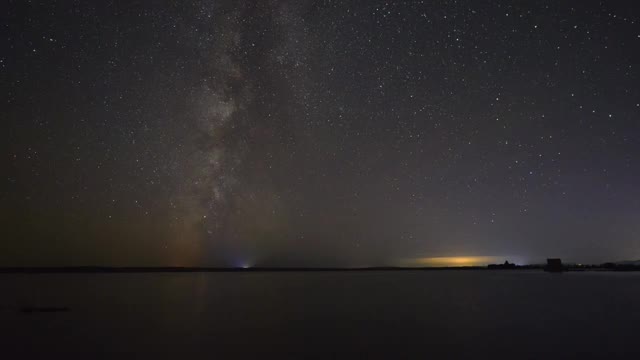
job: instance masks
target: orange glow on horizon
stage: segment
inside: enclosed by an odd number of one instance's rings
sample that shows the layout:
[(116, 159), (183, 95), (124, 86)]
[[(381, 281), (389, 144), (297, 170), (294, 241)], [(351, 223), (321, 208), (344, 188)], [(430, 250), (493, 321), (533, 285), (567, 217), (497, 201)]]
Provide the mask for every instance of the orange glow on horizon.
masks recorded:
[(405, 266), (428, 267), (452, 267), (475, 266), (484, 266), (493, 263), (503, 263), (506, 257), (498, 256), (444, 256), (442, 257), (426, 257), (406, 259), (401, 263)]

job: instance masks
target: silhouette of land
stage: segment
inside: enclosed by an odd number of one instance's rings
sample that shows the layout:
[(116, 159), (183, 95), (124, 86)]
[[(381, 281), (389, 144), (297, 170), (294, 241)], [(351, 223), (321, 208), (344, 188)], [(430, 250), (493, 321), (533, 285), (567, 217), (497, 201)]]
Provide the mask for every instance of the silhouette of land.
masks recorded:
[(490, 264), (486, 267), (489, 269), (516, 269), (517, 267), (517, 265), (513, 263), (509, 263), (509, 261), (505, 260), (506, 261), (502, 264)]
[[(205, 272), (240, 272), (244, 273), (255, 272), (292, 272), (309, 271), (313, 272), (330, 271), (431, 271), (454, 270), (466, 271), (475, 270), (543, 270), (547, 267), (543, 264), (517, 265), (506, 261), (502, 264), (490, 264), (486, 266), (433, 267), (250, 267), (246, 268), (222, 267), (122, 267), (88, 266), (39, 267), (0, 267), (0, 274), (8, 274), (65, 273), (182, 273)], [(562, 264), (562, 271), (640, 271), (640, 261), (625, 261), (616, 263), (610, 262), (599, 264)]]
[(487, 268), (483, 266), (453, 267), (250, 267), (246, 268), (238, 267), (138, 267), (113, 267), (91, 266), (75, 266), (71, 267), (6, 267), (0, 268), (0, 273), (157, 273), (161, 272), (164, 273), (217, 272), (274, 272), (307, 271), (390, 271), (423, 270), (484, 270)]

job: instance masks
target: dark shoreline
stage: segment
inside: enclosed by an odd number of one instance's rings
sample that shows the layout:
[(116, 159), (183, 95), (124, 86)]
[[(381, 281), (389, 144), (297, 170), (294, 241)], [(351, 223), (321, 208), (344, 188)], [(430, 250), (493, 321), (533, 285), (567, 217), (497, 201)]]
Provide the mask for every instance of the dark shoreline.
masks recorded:
[[(366, 267), (350, 268), (328, 267), (262, 267), (240, 268), (208, 267), (112, 267), (90, 266), (55, 267), (0, 267), (0, 274), (37, 274), (60, 273), (181, 273), (214, 272), (237, 272), (241, 273), (264, 272), (351, 272), (374, 271), (441, 271), (448, 270), (463, 271), (478, 270), (497, 271), (544, 270), (543, 265), (526, 265), (507, 268), (480, 266), (456, 267)], [(617, 265), (613, 266), (595, 265), (567, 266), (562, 270), (567, 272), (582, 271), (640, 271), (640, 266), (630, 265)]]
[(210, 267), (110, 267), (88, 266), (80, 266), (78, 267), (10, 267), (0, 268), (0, 274), (23, 273), (184, 273), (207, 272), (240, 272), (244, 273), (255, 272), (326, 272), (331, 271), (335, 272), (372, 271), (396, 271), (437, 270), (487, 270), (487, 267), (423, 267), (419, 268), (399, 267), (373, 267), (351, 268), (327, 267), (262, 267), (240, 268)]

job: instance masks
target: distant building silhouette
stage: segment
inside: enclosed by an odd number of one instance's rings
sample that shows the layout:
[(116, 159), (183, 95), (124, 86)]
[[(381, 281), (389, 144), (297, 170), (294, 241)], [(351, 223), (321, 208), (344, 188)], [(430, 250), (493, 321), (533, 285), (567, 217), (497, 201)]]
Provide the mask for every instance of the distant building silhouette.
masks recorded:
[(564, 269), (561, 259), (557, 258), (548, 258), (547, 260), (547, 264), (544, 269), (545, 271), (552, 272), (562, 272)]
[(506, 261), (502, 264), (489, 264), (488, 267), (490, 269), (513, 269), (517, 268), (516, 264)]

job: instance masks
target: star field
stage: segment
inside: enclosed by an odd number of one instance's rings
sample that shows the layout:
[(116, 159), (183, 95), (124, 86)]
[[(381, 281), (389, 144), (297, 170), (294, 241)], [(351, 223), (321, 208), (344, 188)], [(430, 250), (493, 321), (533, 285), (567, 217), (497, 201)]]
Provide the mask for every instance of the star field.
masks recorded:
[(502, 256), (525, 263), (553, 256), (587, 263), (640, 257), (640, 86), (640, 8), (632, 2), (585, 2), (365, 1), (194, 1), (186, 3), (74, 2), (10, 2), (2, 5), (3, 29), (0, 71), (4, 96), (0, 112), (6, 141), (2, 212), (8, 234), (4, 237), (1, 264), (74, 265), (392, 265), (425, 257), (450, 256)]

